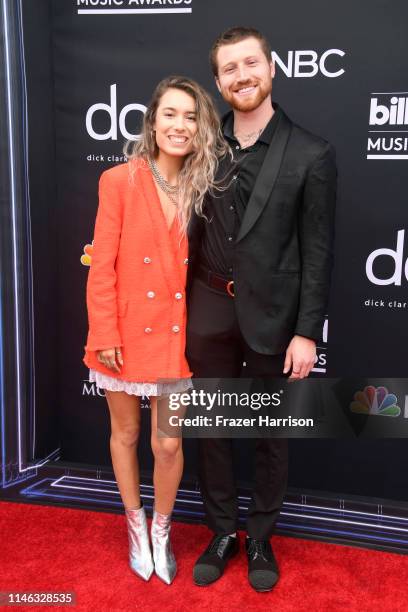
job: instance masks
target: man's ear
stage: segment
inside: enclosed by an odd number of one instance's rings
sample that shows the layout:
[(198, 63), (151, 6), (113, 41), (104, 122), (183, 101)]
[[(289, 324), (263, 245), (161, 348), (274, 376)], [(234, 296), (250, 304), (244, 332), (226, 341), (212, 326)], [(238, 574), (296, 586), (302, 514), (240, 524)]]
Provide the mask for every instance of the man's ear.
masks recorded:
[(216, 75), (215, 80), (215, 82), (219, 92), (221, 92), (221, 88), (219, 79)]
[(275, 65), (274, 61), (271, 61), (270, 65), (271, 73), (271, 78), (273, 79), (275, 75)]

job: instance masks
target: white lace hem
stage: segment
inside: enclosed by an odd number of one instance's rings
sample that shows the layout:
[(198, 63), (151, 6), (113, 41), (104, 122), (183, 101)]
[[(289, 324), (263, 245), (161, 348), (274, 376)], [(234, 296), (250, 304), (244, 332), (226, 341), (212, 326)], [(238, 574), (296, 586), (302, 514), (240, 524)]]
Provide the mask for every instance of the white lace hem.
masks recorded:
[(166, 395), (173, 393), (182, 393), (193, 387), (192, 383), (190, 378), (176, 379), (172, 382), (154, 383), (135, 382), (125, 381), (103, 374), (90, 368), (89, 373), (89, 381), (96, 383), (98, 388), (111, 391), (123, 391), (131, 395), (150, 397)]

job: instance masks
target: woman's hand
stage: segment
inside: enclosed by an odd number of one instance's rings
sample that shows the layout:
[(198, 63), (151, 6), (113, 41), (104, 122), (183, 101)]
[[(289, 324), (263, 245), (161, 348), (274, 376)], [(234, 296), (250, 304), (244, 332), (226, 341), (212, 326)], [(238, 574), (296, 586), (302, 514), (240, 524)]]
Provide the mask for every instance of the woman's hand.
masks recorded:
[(120, 369), (123, 365), (122, 353), (119, 347), (97, 351), (97, 360), (108, 368), (116, 372), (120, 373)]

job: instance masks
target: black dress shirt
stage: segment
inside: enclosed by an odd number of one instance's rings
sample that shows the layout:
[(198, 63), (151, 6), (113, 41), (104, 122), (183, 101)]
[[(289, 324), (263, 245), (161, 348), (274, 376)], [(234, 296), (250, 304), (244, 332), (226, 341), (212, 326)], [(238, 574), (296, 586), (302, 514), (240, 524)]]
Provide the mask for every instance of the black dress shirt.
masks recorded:
[(233, 254), (234, 244), (251, 194), (269, 146), (273, 139), (280, 113), (278, 105), (274, 103), (274, 114), (257, 140), (253, 145), (242, 148), (234, 135), (234, 123), (233, 112), (229, 112), (223, 119), (223, 130), (224, 136), (230, 146), (234, 156), (232, 161), (229, 155), (221, 161), (216, 179), (225, 189), (219, 189), (213, 194), (207, 193), (204, 204), (204, 212), (208, 220), (205, 224), (199, 258), (199, 265), (228, 278), (232, 278), (233, 270)]

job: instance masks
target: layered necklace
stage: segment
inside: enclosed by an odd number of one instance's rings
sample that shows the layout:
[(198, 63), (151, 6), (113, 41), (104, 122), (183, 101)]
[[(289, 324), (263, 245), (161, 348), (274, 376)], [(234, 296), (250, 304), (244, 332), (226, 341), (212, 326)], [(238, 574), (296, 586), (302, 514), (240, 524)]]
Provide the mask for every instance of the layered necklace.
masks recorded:
[(169, 183), (161, 174), (154, 159), (148, 156), (148, 164), (152, 172), (154, 178), (157, 184), (160, 188), (169, 198), (172, 203), (177, 207), (179, 203), (179, 186), (177, 185), (174, 186), (169, 184)]

